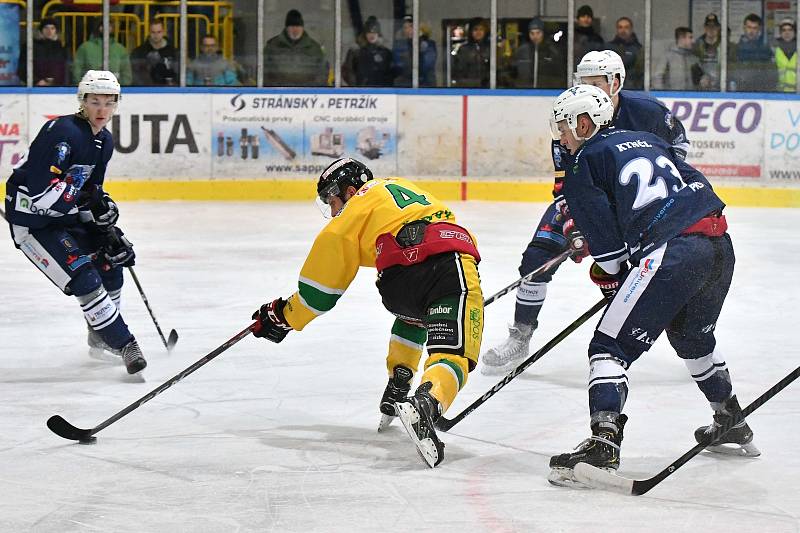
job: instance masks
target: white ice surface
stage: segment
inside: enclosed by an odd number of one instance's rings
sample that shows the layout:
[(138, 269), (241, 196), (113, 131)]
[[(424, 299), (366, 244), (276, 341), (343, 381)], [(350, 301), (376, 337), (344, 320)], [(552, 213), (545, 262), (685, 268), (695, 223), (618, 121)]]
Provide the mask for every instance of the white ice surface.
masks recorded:
[[(386, 381), (384, 359), (392, 317), (382, 308), (371, 270), (364, 269), (334, 310), (278, 345), (248, 337), (174, 387), (102, 431), (94, 447), (61, 440), (44, 426), (48, 417), (58, 412), (78, 427), (93, 427), (185, 368), (250, 324), (250, 315), (262, 302), (292, 293), (301, 264), (323, 220), (312, 204), (125, 203), (120, 223), (137, 247), (137, 272), (162, 328), (181, 333), (176, 350), (167, 355), (127, 273), (123, 312), (149, 360), (145, 383), (130, 383), (122, 367), (88, 358), (84, 324), (76, 302), (60, 294), (5, 238), (0, 246), (3, 312), (0, 327), (0, 531), (280, 531), (451, 532), (610, 531), (797, 532), (800, 528), (800, 383), (793, 384), (749, 418), (763, 455), (755, 460), (701, 454), (644, 497), (626, 497), (598, 491), (558, 489), (546, 483), (549, 455), (569, 450), (588, 435), (586, 349), (595, 319), (576, 332), (441, 438), (447, 445), (444, 463), (432, 471), (423, 464), (399, 424), (378, 435), (378, 401)], [(727, 211), (738, 258), (735, 280), (716, 332), (743, 406), (798, 366), (797, 315), (800, 210), (731, 209)], [(693, 446), (693, 429), (710, 421), (710, 408), (663, 337), (632, 368), (621, 474), (642, 478), (656, 473)], [(451, 206), (479, 240), (484, 294), (488, 295), (516, 279), (519, 256), (544, 205), (473, 202)], [(532, 348), (537, 348), (599, 299), (599, 291), (587, 280), (587, 264), (567, 263), (551, 285)], [(508, 295), (487, 308), (484, 349), (502, 340), (513, 312), (514, 296)], [(447, 416), (453, 416), (500, 380), (474, 372)]]

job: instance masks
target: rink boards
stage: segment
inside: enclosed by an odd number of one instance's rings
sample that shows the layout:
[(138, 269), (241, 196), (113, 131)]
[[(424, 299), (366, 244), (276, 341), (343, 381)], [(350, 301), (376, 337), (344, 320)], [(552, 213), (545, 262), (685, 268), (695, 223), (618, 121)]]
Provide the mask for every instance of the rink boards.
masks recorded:
[[(443, 199), (546, 201), (550, 193), (551, 164), (548, 113), (556, 91), (496, 91), (400, 90), (392, 91), (308, 90), (126, 89), (112, 128), (116, 150), (108, 171), (108, 189), (124, 200), (297, 200), (313, 198), (315, 177), (335, 158), (345, 155), (365, 160), (377, 175), (399, 175), (417, 179)], [(793, 95), (701, 93), (661, 93), (662, 100), (683, 123), (692, 145), (688, 160), (712, 178), (724, 200), (733, 205), (800, 207), (800, 99)], [(0, 93), (0, 172), (7, 176), (39, 129), (51, 118), (76, 111), (77, 103), (72, 89), (35, 90), (7, 89)]]

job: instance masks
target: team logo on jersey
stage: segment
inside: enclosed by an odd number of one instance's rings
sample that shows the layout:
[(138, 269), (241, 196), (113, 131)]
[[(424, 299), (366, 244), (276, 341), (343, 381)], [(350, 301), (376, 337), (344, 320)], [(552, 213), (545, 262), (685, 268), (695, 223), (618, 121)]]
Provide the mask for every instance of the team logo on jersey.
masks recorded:
[(70, 152), (70, 146), (65, 142), (61, 142), (56, 145), (56, 165), (60, 166), (66, 159)]

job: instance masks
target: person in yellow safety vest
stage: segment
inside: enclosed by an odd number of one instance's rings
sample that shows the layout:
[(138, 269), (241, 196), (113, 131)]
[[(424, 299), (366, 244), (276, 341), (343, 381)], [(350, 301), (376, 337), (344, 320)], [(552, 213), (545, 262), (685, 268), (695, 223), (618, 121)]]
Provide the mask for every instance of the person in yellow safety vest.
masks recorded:
[(797, 66), (796, 37), (796, 27), (794, 22), (791, 18), (786, 18), (781, 20), (779, 27), (780, 35), (773, 44), (773, 48), (776, 64), (778, 71), (778, 85), (777, 90), (783, 92), (796, 92), (796, 70)]

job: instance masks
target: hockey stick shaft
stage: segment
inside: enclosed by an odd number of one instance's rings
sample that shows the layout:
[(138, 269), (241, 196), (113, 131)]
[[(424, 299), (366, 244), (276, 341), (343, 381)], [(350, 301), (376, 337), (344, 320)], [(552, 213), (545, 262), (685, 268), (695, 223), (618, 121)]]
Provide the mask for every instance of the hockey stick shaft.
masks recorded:
[(541, 275), (563, 262), (573, 253), (573, 250), (569, 249), (556, 256), (546, 262), (538, 268), (497, 292), (484, 300), (484, 307), (495, 301), (518, 287), (523, 283)]
[(588, 310), (579, 317), (513, 370), (509, 373), (499, 382), (483, 395), (458, 414), (451, 419), (448, 419), (443, 416), (438, 419), (435, 424), (436, 428), (446, 432), (453, 427), (490, 398), (530, 366), (577, 329), (596, 313), (607, 305), (607, 301), (603, 299), (595, 304)]
[(171, 350), (174, 346), (174, 342), (177, 342), (177, 333), (173, 329), (170, 333), (170, 340), (174, 340), (171, 346), (165, 337), (159, 324), (153, 312), (148, 299), (138, 278), (132, 266), (129, 266), (128, 269), (147, 310), (151, 318), (164, 345), (167, 350)]
[(800, 376), (800, 366), (799, 366), (761, 395), (725, 424), (709, 435), (704, 442), (699, 443), (653, 477), (645, 480), (636, 480), (633, 484), (632, 495), (643, 495), (668, 477), (687, 462), (729, 431), (734, 426), (740, 423), (749, 415), (777, 394)]
[(47, 424), (52, 431), (65, 439), (76, 440), (82, 440), (90, 437), (117, 421), (171, 387), (215, 358), (251, 333), (257, 323), (253, 323), (218, 347), (176, 375), (101, 423), (90, 429), (80, 429), (72, 425), (59, 415), (55, 415), (48, 419)]

